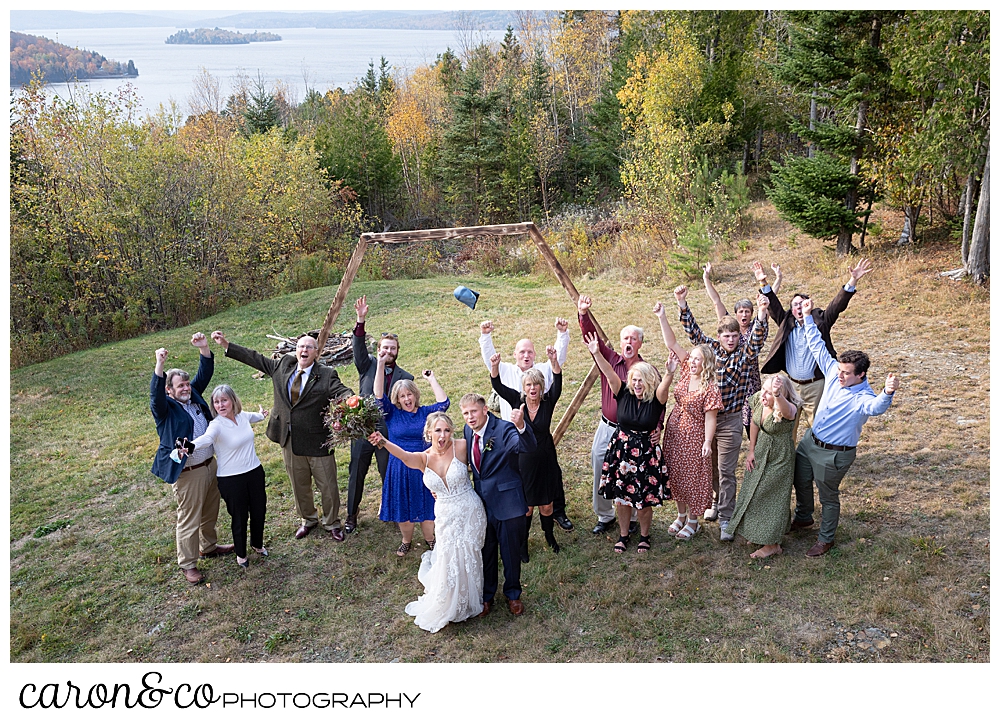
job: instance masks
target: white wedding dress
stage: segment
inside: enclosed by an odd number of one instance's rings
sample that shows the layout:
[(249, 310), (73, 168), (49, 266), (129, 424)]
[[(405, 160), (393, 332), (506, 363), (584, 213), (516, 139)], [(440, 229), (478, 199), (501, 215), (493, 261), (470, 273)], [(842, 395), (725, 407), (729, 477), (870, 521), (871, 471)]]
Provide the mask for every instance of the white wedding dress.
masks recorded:
[(417, 578), (425, 587), (425, 593), (405, 607), (405, 613), (415, 617), (414, 623), (428, 632), (437, 632), (450, 622), (459, 622), (479, 614), (482, 610), (483, 573), (482, 552), (485, 536), (487, 520), (483, 504), (473, 488), (466, 466), (453, 457), (444, 480), (428, 466), (424, 472), (424, 485), (436, 495), (435, 507), (435, 549), (423, 553)]

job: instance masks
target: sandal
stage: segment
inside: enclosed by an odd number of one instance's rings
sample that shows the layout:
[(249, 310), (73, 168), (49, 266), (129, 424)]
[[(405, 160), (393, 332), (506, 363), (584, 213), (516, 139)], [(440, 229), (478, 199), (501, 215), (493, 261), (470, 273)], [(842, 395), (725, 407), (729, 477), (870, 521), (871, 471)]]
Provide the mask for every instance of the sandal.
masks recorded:
[(404, 557), (408, 553), (411, 548), (412, 544), (411, 542), (402, 542), (395, 552), (398, 557)]
[(679, 540), (689, 540), (701, 529), (696, 519), (690, 519), (684, 527), (675, 537)]
[(640, 535), (640, 539), (637, 548), (637, 553), (647, 553), (650, 549), (650, 536), (646, 535)]
[(629, 534), (624, 536), (619, 536), (618, 540), (615, 544), (613, 548), (615, 553), (621, 554), (625, 552), (630, 538)]
[(687, 515), (678, 515), (674, 522), (670, 526), (667, 531), (669, 535), (674, 536), (678, 534), (683, 528), (687, 521)]
[(433, 550), (435, 546), (436, 540), (436, 538), (429, 540), (428, 541), (425, 537), (425, 543), (427, 547), (429, 550)]

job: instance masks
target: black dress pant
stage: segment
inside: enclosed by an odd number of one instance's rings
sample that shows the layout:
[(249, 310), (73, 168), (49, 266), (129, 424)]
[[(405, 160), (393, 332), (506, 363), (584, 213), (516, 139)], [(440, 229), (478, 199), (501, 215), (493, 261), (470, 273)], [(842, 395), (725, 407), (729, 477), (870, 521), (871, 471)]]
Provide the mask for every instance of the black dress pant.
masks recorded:
[(519, 599), (521, 593), (520, 577), (521, 561), (521, 545), (527, 531), (527, 519), (523, 514), (511, 519), (498, 520), (487, 512), (487, 527), (484, 545), (482, 552), (484, 576), (483, 602), (492, 602), (498, 586), (498, 554), (504, 570), (504, 581), (503, 592), (509, 600)]
[(256, 468), (245, 473), (217, 478), (220, 495), (224, 500), (231, 519), (231, 526), (236, 556), (247, 558), (247, 530), (249, 517), (250, 537), (250, 545), (256, 548), (262, 548), (266, 506), (265, 474), (262, 466), (258, 464)]
[[(364, 480), (370, 468), (372, 456), (375, 456), (379, 474), (384, 483), (389, 455), (388, 450), (376, 448), (364, 439), (356, 439), (351, 442), (351, 452), (349, 468), (349, 478), (347, 502), (347, 515), (357, 515), (364, 490)], [(381, 430), (383, 436), (388, 437), (387, 431)]]

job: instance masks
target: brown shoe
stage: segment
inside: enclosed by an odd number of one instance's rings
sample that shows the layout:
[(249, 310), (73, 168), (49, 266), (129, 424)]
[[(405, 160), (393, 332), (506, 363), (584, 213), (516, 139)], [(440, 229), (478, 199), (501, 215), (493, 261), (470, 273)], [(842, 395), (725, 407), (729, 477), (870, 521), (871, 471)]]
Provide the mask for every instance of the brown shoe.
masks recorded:
[(311, 526), (307, 526), (303, 524), (299, 527), (295, 533), (295, 539), (302, 539), (309, 535), (316, 525)]
[(832, 543), (826, 543), (818, 541), (806, 552), (806, 557), (819, 557), (826, 554), (835, 545)]
[(210, 551), (201, 553), (200, 558), (212, 558), (226, 555), (234, 553), (235, 548), (234, 544), (229, 544), (227, 545), (218, 545)]
[(334, 528), (329, 532), (333, 540), (339, 542), (344, 542), (345, 538), (344, 528)]
[(790, 531), (796, 531), (811, 528), (814, 524), (813, 520), (805, 521), (793, 519), (790, 526)]
[(187, 569), (182, 569), (181, 572), (190, 584), (196, 585), (204, 581), (204, 575), (196, 568), (191, 568)]
[(525, 610), (525, 606), (520, 599), (515, 599), (511, 600), (508, 600), (508, 604), (509, 610), (514, 616), (519, 616), (523, 614)]
[(345, 534), (350, 534), (354, 532), (357, 528), (358, 524), (356, 515), (347, 515), (344, 526), (344, 530)]
[(486, 617), (490, 613), (492, 605), (491, 601), (485, 601), (483, 604), (483, 608), (482, 612), (477, 616), (481, 618)]

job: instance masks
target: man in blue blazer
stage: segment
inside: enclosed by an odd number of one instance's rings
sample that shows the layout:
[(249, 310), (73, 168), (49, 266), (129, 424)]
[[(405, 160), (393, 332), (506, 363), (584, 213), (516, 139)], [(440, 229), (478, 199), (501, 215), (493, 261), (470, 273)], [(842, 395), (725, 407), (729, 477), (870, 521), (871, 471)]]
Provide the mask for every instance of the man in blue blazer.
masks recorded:
[(523, 408), (512, 410), (510, 423), (488, 413), (485, 400), (481, 395), (472, 393), (461, 397), (460, 406), (465, 421), (464, 436), (467, 443), (475, 490), (482, 500), (486, 511), (488, 524), (482, 553), (484, 574), (482, 617), (489, 613), (498, 584), (498, 552), (503, 565), (505, 581), (503, 589), (511, 614), (520, 615), (524, 612), (520, 586), (521, 543), (526, 533), (526, 519), (527, 507), (518, 466), (518, 454), (535, 450), (536, 442), (532, 430), (524, 421)]
[(232, 553), (234, 545), (218, 545), (216, 528), (220, 499), (216, 478), (217, 466), (211, 444), (189, 456), (181, 463), (170, 458), (176, 439), (192, 439), (204, 433), (211, 418), (211, 411), (202, 396), (214, 372), (214, 360), (204, 333), (195, 333), (190, 343), (200, 350), (200, 362), (198, 372), (192, 380), (182, 369), (164, 370), (168, 352), (164, 347), (155, 352), (156, 363), (150, 386), (150, 408), (161, 440), (152, 467), (152, 473), (172, 486), (177, 503), (176, 541), (178, 564), (188, 582), (198, 585), (204, 578), (197, 568), (198, 557), (212, 557)]

